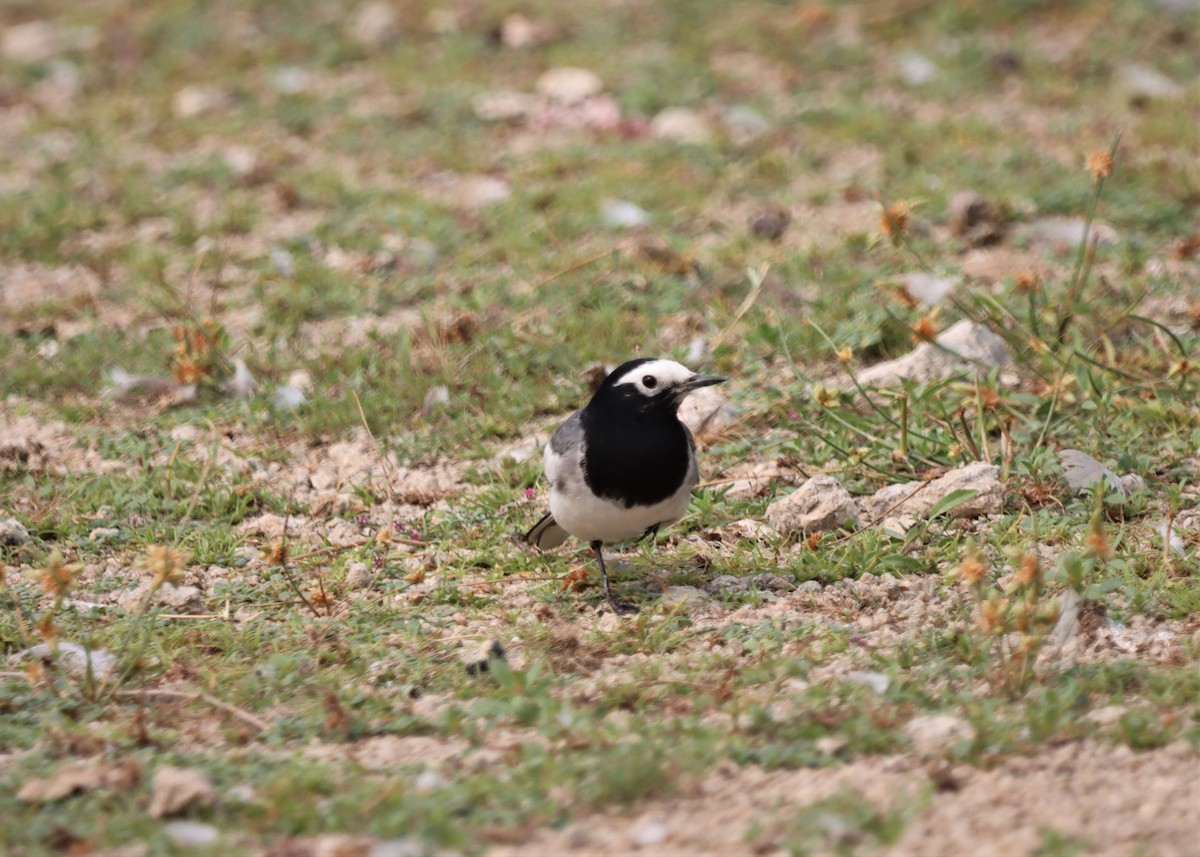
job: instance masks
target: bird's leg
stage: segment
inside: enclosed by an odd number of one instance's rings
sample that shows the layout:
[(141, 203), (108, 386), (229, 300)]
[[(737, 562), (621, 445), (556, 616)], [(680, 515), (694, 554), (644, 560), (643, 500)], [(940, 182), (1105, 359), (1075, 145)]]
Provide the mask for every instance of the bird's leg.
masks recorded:
[(590, 546), (594, 552), (601, 571), (606, 598), (615, 613), (619, 615), (627, 615), (638, 612), (638, 608), (627, 602), (618, 601), (612, 591), (602, 553), (602, 540), (592, 541)]

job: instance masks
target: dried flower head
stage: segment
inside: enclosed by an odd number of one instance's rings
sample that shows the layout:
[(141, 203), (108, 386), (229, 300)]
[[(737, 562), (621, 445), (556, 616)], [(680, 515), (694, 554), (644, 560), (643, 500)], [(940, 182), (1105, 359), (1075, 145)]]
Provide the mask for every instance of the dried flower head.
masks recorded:
[(377, 545), (387, 545), (392, 543), (393, 539), (393, 535), (392, 530), (388, 527), (382, 527), (377, 533), (374, 540)]
[(1024, 554), (1015, 575), (1015, 580), (1022, 586), (1031, 586), (1039, 580), (1041, 575), (1041, 567), (1040, 560), (1037, 554), (1031, 551)]
[(147, 548), (144, 564), (152, 576), (152, 586), (156, 589), (160, 588), (165, 584), (177, 585), (181, 580), (188, 561), (187, 555), (181, 550), (166, 546), (152, 545)]
[(421, 583), (425, 578), (425, 568), (418, 568), (407, 576), (406, 579), (409, 584), (415, 585)]
[(47, 560), (44, 566), (38, 570), (39, 583), (43, 591), (57, 600), (66, 596), (74, 585), (76, 577), (82, 569), (82, 565), (78, 563), (68, 563), (56, 548)]
[(1028, 270), (1022, 270), (1015, 275), (1014, 282), (1015, 287), (1018, 292), (1027, 294), (1041, 291), (1043, 285), (1041, 276), (1036, 271)]
[(328, 591), (318, 579), (310, 588), (308, 592), (308, 600), (314, 607), (321, 608), (327, 608), (333, 605), (333, 600)]
[(39, 635), (44, 641), (52, 643), (56, 641), (59, 635), (52, 611), (48, 611), (39, 618), (37, 623), (37, 627)]
[(1086, 158), (1086, 165), (1094, 180), (1098, 182), (1112, 175), (1114, 164), (1113, 156), (1111, 151), (1105, 150), (1091, 152)]
[(836, 402), (836, 392), (821, 385), (816, 385), (813, 389), (813, 396), (817, 403), (824, 407), (829, 407)]
[(836, 351), (836, 357), (839, 362), (843, 364), (847, 364), (852, 360), (853, 352), (851, 348), (847, 346)]
[(263, 560), (272, 565), (282, 565), (286, 564), (288, 557), (288, 551), (286, 543), (281, 539), (277, 539), (271, 543), (269, 547), (263, 549), (261, 555)]
[(906, 202), (896, 202), (883, 208), (880, 220), (880, 228), (884, 235), (890, 239), (896, 244), (906, 232), (908, 228), (912, 210), (910, 205)]
[(991, 633), (1000, 634), (1005, 633), (1005, 617), (1008, 604), (1008, 600), (997, 595), (994, 595), (979, 606), (978, 624), (985, 633)]
[(963, 582), (971, 586), (977, 587), (982, 585), (988, 570), (986, 559), (976, 544), (972, 542), (968, 545), (966, 554), (960, 564), (958, 571)]
[(932, 313), (921, 317), (913, 327), (913, 339), (920, 341), (932, 340), (937, 333), (937, 327), (935, 319), (937, 313)]
[(1098, 508), (1090, 521), (1086, 537), (1086, 542), (1089, 550), (1098, 560), (1107, 561), (1113, 557), (1113, 551), (1104, 526), (1102, 509)]

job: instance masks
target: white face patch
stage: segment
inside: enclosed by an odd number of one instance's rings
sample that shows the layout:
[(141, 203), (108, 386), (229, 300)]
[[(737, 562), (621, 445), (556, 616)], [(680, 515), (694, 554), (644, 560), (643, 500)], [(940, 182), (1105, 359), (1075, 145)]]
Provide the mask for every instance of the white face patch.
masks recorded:
[(628, 371), (614, 382), (614, 386), (631, 385), (647, 397), (653, 396), (665, 389), (676, 386), (692, 378), (695, 373), (675, 361), (663, 359), (656, 359), (640, 365)]

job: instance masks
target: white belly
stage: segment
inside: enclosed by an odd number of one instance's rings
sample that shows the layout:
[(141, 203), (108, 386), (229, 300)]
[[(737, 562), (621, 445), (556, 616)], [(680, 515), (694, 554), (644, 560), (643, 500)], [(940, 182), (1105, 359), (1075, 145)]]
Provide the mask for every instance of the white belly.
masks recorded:
[(690, 498), (690, 485), (673, 496), (652, 506), (636, 506), (629, 508), (591, 495), (584, 486), (576, 483), (563, 492), (551, 490), (550, 509), (556, 522), (571, 535), (585, 542), (597, 541), (614, 542), (640, 537), (648, 528), (656, 524), (669, 525), (681, 520), (687, 512)]

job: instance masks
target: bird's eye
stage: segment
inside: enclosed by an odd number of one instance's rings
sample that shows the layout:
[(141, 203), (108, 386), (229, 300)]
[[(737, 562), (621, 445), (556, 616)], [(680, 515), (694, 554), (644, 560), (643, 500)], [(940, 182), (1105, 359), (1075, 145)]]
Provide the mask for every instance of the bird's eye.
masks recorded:
[(657, 379), (651, 375), (647, 375), (643, 377), (642, 382), (645, 387), (649, 389), (654, 389), (657, 385)]

